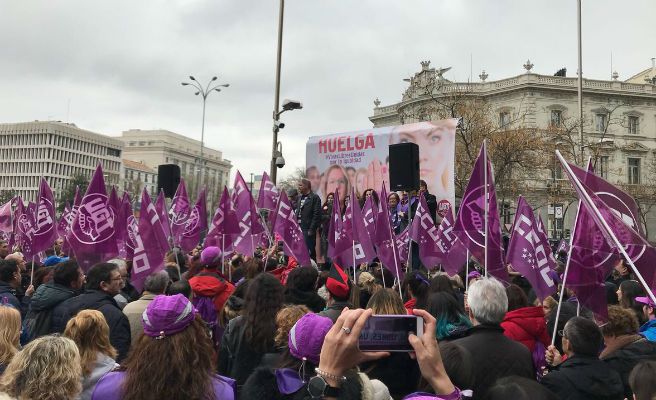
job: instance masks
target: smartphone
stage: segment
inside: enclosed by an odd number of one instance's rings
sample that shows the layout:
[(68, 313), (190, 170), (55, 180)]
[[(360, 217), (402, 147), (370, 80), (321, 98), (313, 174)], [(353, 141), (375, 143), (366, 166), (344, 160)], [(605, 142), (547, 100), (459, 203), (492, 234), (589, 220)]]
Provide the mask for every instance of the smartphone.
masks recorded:
[(409, 333), (413, 333), (418, 336), (423, 335), (424, 322), (422, 317), (410, 315), (374, 315), (367, 320), (359, 338), (359, 349), (364, 352), (371, 351), (402, 352), (407, 352), (414, 351), (408, 340)]

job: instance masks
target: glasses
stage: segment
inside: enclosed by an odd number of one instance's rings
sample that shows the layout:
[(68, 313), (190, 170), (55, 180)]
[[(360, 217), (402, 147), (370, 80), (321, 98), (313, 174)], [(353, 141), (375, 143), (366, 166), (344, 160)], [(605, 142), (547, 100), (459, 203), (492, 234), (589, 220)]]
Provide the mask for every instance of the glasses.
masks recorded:
[(111, 281), (119, 281), (123, 280), (123, 278), (119, 276), (120, 277), (113, 278), (109, 280)]

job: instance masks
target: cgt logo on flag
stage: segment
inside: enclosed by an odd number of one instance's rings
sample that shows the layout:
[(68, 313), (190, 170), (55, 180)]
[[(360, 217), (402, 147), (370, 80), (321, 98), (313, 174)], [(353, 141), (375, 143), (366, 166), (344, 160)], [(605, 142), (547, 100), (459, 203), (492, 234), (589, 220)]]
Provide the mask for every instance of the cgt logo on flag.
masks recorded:
[(80, 243), (89, 244), (94, 244), (101, 243), (108, 240), (113, 237), (115, 216), (111, 208), (106, 206), (107, 196), (97, 193), (93, 193), (85, 196), (82, 201), (83, 205), (78, 209), (77, 216), (79, 224), (79, 228), (75, 224), (71, 232)]
[(184, 232), (185, 235), (194, 233), (198, 225), (200, 220), (199, 215), (199, 211), (197, 207), (194, 207), (191, 211), (188, 218), (185, 223), (185, 227)]
[[(484, 235), (484, 220), (485, 210), (479, 202), (480, 200), (484, 200), (485, 192), (485, 185), (482, 185), (471, 191), (466, 193), (464, 198), (463, 198), (461, 207), (465, 207), (458, 214), (467, 235), (469, 239), (479, 247), (484, 247), (484, 242), (480, 242)], [(473, 238), (470, 232), (477, 232), (479, 235)], [(466, 210), (468, 212), (462, 212)]]

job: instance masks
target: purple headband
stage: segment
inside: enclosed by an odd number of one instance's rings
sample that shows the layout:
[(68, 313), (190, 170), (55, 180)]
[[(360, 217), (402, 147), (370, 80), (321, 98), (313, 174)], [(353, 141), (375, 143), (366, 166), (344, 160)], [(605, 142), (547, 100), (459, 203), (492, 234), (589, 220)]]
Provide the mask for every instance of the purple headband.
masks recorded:
[(161, 339), (182, 332), (194, 321), (197, 311), (189, 300), (182, 294), (171, 296), (159, 295), (150, 303), (142, 315), (144, 334), (152, 338)]

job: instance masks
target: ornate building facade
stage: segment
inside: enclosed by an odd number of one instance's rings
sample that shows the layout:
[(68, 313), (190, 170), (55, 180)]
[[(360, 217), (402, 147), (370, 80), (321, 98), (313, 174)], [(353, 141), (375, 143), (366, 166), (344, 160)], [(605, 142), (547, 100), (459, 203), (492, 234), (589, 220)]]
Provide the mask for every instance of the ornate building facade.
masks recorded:
[[(656, 78), (656, 67), (646, 69), (623, 82), (615, 72), (610, 80), (583, 79), (583, 143), (578, 138), (577, 77), (566, 77), (566, 70), (558, 71), (557, 76), (533, 73), (534, 65), (528, 60), (524, 65), (524, 73), (511, 77), (493, 80), (483, 71), (478, 82), (451, 82), (443, 76), (450, 69), (430, 68), (430, 61), (423, 61), (421, 70), (405, 81), (409, 83), (400, 100), (385, 106), (377, 98), (370, 120), (376, 128), (444, 117), (445, 99), (461, 98), (483, 102), (487, 107), (491, 129), (502, 130), (525, 129), (538, 135), (553, 134), (552, 149), (568, 147), (567, 137), (585, 150), (578, 160), (594, 156), (597, 173), (631, 193), (638, 199), (643, 213), (641, 218), (650, 239), (656, 238)], [(550, 168), (533, 172), (525, 178), (522, 193), (536, 206), (540, 206), (540, 214), (546, 219), (551, 238), (567, 237), (575, 218), (577, 205), (569, 183), (554, 159)], [(511, 223), (515, 200), (500, 205), (503, 224)]]

